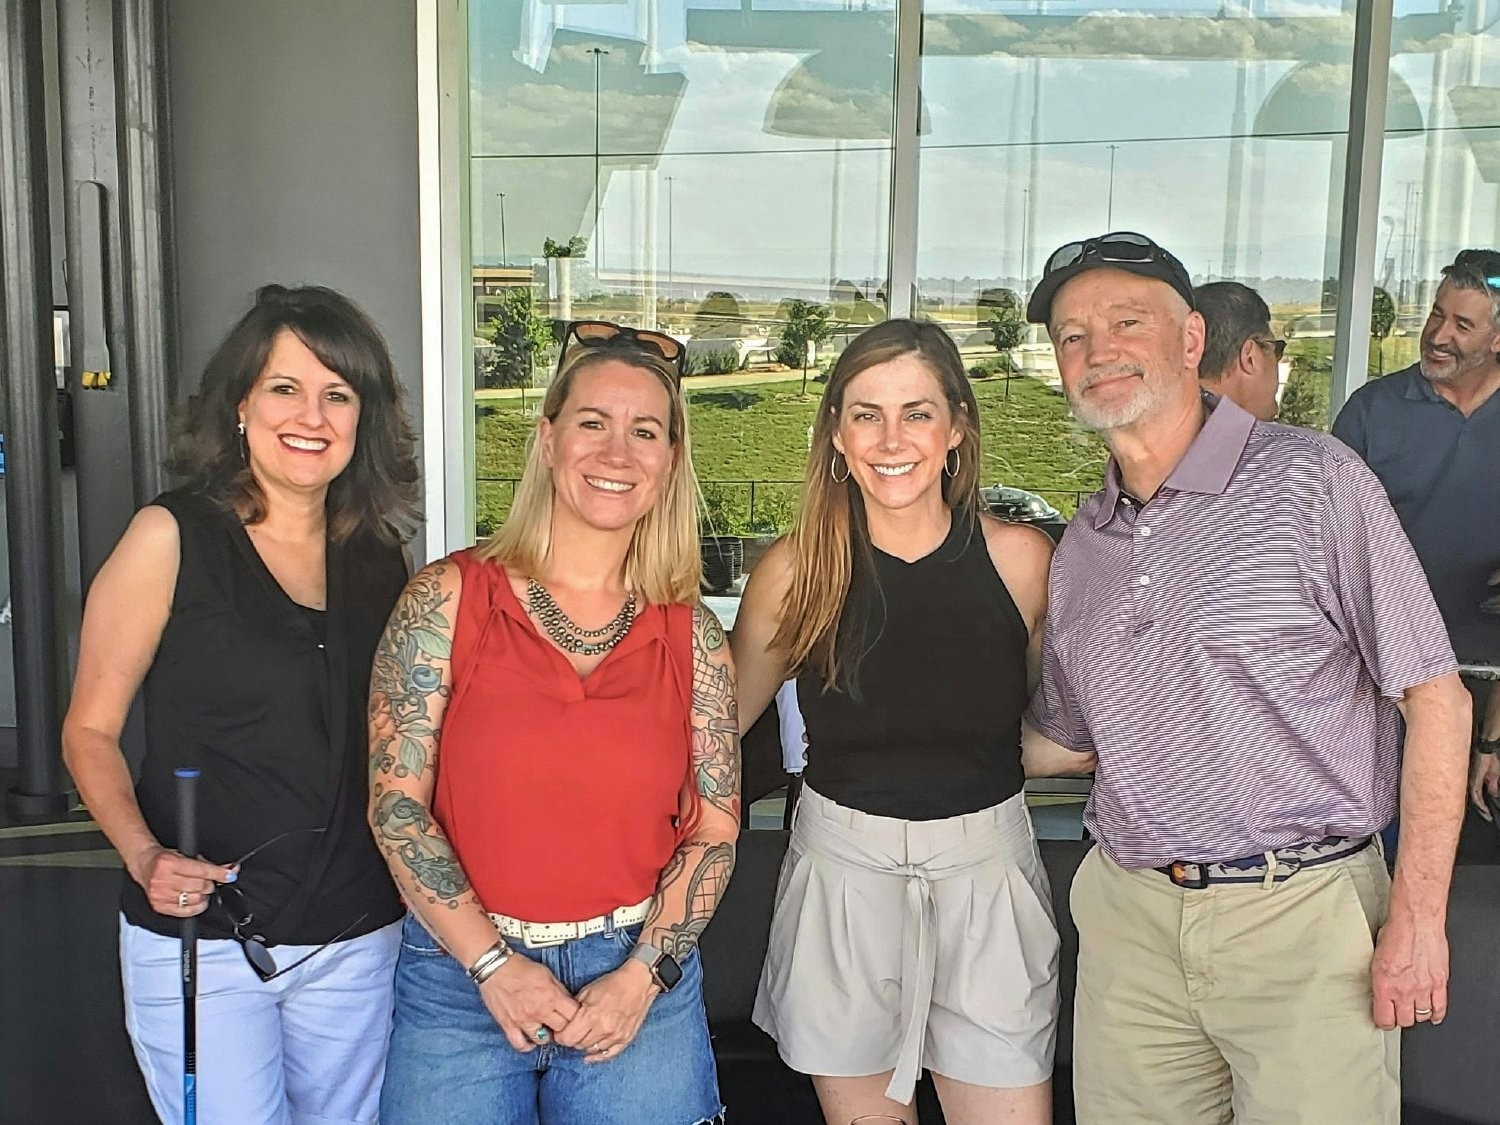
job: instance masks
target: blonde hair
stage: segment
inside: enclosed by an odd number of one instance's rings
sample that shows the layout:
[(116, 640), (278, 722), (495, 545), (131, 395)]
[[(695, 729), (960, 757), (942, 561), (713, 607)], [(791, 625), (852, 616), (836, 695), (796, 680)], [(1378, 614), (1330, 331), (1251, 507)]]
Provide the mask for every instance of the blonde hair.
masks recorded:
[[(617, 360), (654, 375), (669, 394), (668, 440), (673, 450), (673, 461), (660, 497), (635, 525), (625, 559), (624, 584), (653, 604), (694, 603), (700, 595), (701, 557), (698, 545), (695, 501), (696, 491), (685, 402), (674, 366), (653, 352), (622, 340), (617, 344), (579, 349), (565, 361), (543, 399), (541, 415), (554, 424), (563, 410), (579, 373), (606, 361)], [(528, 441), (526, 460), (507, 521), (475, 550), (476, 559), (495, 562), (530, 577), (541, 573), (552, 546), (553, 482), (535, 429)]]
[(977, 520), (980, 441), (977, 404), (959, 353), (946, 331), (934, 323), (897, 318), (872, 327), (852, 341), (834, 365), (814, 427), (801, 506), (788, 542), (792, 556), (791, 579), (771, 647), (794, 673), (812, 669), (822, 678), (825, 691), (836, 688), (858, 698), (858, 667), (868, 649), (865, 615), (843, 613), (848, 597), (878, 598), (873, 553), (862, 494), (852, 475), (841, 481), (834, 479), (835, 449), (833, 439), (849, 382), (864, 371), (907, 355), (916, 355), (937, 380), (961, 435), (957, 473), (943, 476), (943, 497), (956, 519)]

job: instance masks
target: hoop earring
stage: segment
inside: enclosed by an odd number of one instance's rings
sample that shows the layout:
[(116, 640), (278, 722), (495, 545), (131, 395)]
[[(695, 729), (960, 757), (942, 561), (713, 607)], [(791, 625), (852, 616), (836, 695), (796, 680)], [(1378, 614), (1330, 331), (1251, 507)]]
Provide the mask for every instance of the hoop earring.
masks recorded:
[(961, 468), (961, 455), (957, 446), (947, 451), (953, 456), (953, 465), (951, 469), (948, 466), (948, 459), (945, 455), (944, 470), (949, 477), (953, 478), (957, 476)]
[(850, 471), (846, 458), (845, 461), (845, 472), (842, 477), (836, 474), (836, 466), (841, 454), (835, 451), (830, 462), (830, 475), (832, 480), (838, 484), (842, 484), (848, 481), (850, 475)]

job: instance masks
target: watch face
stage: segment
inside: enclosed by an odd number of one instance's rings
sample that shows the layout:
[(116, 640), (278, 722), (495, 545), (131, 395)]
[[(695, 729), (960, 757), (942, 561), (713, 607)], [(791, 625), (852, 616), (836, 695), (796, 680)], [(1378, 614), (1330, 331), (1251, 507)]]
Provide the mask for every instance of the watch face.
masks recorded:
[(664, 991), (669, 991), (679, 983), (683, 975), (681, 968), (675, 959), (669, 955), (663, 954), (656, 963), (655, 972), (657, 979)]

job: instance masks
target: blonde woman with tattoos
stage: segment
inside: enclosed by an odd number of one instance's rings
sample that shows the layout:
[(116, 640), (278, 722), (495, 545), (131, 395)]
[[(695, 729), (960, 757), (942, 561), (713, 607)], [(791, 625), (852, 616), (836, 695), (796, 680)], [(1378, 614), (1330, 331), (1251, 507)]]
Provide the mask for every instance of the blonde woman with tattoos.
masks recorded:
[(408, 585), (376, 654), (371, 697), (371, 826), (410, 907), (396, 973), (396, 1013), (380, 1112), (385, 1125), (479, 1121), (523, 1125), (696, 1125), (722, 1119), (695, 947), (731, 875), (739, 818), (739, 759), (733, 664), (719, 622), (698, 600), (700, 565), (678, 341), (658, 333), (587, 321), (570, 324), (509, 520), (491, 540), (426, 567)]

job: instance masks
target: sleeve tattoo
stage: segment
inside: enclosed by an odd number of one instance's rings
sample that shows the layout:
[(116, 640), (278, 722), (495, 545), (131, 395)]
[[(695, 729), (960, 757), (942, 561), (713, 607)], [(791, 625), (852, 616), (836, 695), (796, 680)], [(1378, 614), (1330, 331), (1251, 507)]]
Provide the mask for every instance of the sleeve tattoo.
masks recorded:
[(368, 716), (370, 740), (371, 820), (379, 844), (398, 874), (410, 875), (409, 888), (421, 891), (429, 903), (454, 909), (471, 888), (455, 854), (423, 801), (402, 786), (430, 780), (438, 727), (432, 711), (434, 700), (445, 705), (450, 689), (445, 680), (451, 653), (451, 623), (447, 615), (451, 595), (443, 591), (443, 579), (450, 564), (440, 563), (419, 573), (409, 584), (393, 612), (374, 655)]
[[(700, 605), (694, 609), (693, 661), (692, 754), (695, 781), (700, 798), (738, 826), (740, 802), (740, 761), (737, 710), (734, 677), (727, 657), (725, 636), (716, 616)], [(733, 871), (736, 850), (732, 840), (690, 839), (681, 844), (661, 874), (655, 899), (643, 926), (641, 939), (680, 960), (692, 951), (713, 915)]]
[(702, 799), (739, 821), (740, 812), (740, 759), (738, 714), (734, 679), (731, 669), (720, 654), (725, 650), (726, 640), (721, 625), (711, 611), (699, 605), (694, 611), (692, 749), (697, 788)]

